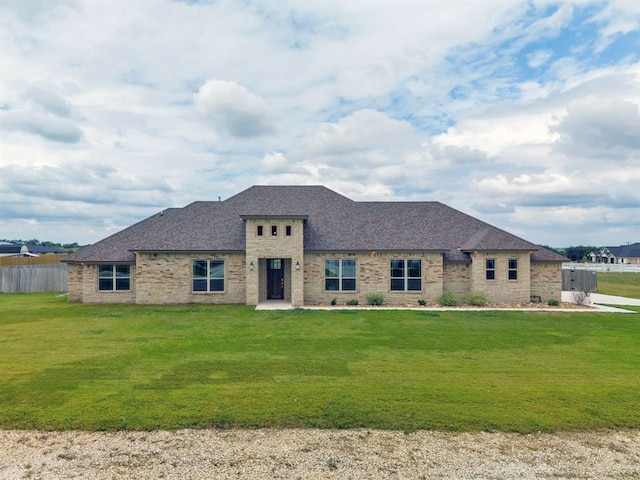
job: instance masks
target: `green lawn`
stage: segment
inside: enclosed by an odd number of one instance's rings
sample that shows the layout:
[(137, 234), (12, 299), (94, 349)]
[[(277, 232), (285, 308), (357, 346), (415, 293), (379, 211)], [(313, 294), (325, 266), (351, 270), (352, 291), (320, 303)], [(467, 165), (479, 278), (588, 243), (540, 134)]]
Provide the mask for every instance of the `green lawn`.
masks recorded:
[(640, 427), (640, 315), (595, 313), (384, 311), (257, 311), (245, 306), (90, 306), (67, 303), (66, 298), (49, 294), (0, 294), (0, 429), (171, 429), (183, 427), (230, 426), (257, 427), (387, 428), (410, 431), (420, 429), (534, 431), (542, 430)]
[(612, 295), (616, 295), (640, 299), (640, 273), (628, 273), (606, 272), (598, 272), (597, 276), (598, 288), (598, 293)]

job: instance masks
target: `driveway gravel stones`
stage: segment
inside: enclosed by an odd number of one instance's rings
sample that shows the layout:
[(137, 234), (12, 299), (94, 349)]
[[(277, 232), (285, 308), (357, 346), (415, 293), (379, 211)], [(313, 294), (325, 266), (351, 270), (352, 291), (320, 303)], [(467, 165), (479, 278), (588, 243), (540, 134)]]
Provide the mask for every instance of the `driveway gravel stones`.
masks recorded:
[(499, 433), (456, 433), (421, 431), (408, 434), (394, 431), (358, 430), (266, 429), (253, 430), (232, 429), (228, 430), (196, 430), (100, 433), (68, 432), (0, 431), (0, 479), (7, 479), (202, 479), (206, 478), (297, 479), (321, 478), (340, 479), (606, 479), (640, 478), (640, 430), (525, 434)]

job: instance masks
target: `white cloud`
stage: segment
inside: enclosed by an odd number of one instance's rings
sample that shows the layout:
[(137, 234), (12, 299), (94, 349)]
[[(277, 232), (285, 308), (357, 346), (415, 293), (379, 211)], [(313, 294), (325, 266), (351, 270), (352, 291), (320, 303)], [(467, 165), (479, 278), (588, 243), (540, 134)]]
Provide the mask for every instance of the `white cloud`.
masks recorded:
[[(25, 232), (1, 235), (32, 237), (43, 231), (48, 240), (94, 241), (157, 208), (183, 205), (195, 200), (225, 198), (255, 183), (324, 184), (356, 199), (441, 200), (534, 241), (560, 246), (564, 243), (616, 243), (640, 238), (637, 210), (638, 116), (640, 101), (640, 62), (631, 45), (640, 41), (640, 6), (633, 0), (567, 0), (407, 1), (345, 2), (335, 0), (236, 2), (92, 2), (31, 0), (27, 2), (0, 2), (0, 134), (1, 196), (7, 205), (0, 219), (0, 229)], [(562, 217), (571, 217), (573, 240), (559, 228)], [(600, 230), (590, 227), (594, 214), (599, 217)]]
[(213, 123), (214, 127), (223, 131), (235, 137), (245, 138), (263, 135), (275, 132), (275, 120), (266, 103), (263, 99), (251, 93), (244, 87), (233, 81), (225, 81), (212, 79), (206, 82), (194, 96), (194, 101), (199, 110)]
[(416, 139), (414, 129), (409, 123), (393, 119), (380, 112), (370, 109), (358, 110), (352, 114), (333, 123), (325, 123), (320, 126), (305, 146), (311, 156), (335, 156), (357, 152), (386, 151), (394, 151), (397, 145), (403, 146), (416, 144)]
[(562, 151), (587, 157), (606, 158), (610, 160), (622, 157), (626, 158), (630, 155), (634, 156), (636, 160), (640, 159), (640, 112), (637, 104), (616, 98), (605, 98), (594, 96), (589, 96), (572, 102), (567, 107), (567, 114), (552, 128), (559, 133), (558, 148)]
[(284, 154), (280, 152), (271, 152), (264, 155), (262, 159), (261, 166), (262, 170), (264, 174), (274, 174), (289, 173), (290, 165), (286, 158)]
[(552, 56), (553, 56), (553, 52), (549, 50), (538, 50), (528, 55), (527, 54), (528, 65), (532, 68), (537, 68), (547, 63)]
[(0, 129), (5, 129), (11, 131), (17, 131), (38, 136), (44, 139), (55, 142), (70, 143), (72, 144), (81, 141), (83, 134), (82, 130), (75, 125), (72, 121), (52, 115), (44, 114), (38, 112), (16, 111), (11, 111), (7, 112), (0, 112)]

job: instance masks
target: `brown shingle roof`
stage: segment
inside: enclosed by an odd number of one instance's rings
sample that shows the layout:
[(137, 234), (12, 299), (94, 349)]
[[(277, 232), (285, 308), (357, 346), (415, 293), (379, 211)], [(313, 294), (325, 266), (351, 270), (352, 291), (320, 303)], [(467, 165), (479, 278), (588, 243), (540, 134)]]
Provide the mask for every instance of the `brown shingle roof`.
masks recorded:
[(334, 251), (389, 250), (402, 251), (427, 250), (444, 252), (446, 261), (469, 261), (467, 252), (476, 250), (535, 251), (532, 257), (537, 261), (564, 261), (563, 257), (438, 202), (356, 202), (322, 186), (254, 186), (224, 201), (218, 202), (195, 202), (183, 208), (166, 210), (109, 237), (68, 257), (67, 262), (134, 262), (134, 251), (243, 251), (245, 247), (245, 234), (243, 217), (268, 216), (305, 217), (304, 251)]

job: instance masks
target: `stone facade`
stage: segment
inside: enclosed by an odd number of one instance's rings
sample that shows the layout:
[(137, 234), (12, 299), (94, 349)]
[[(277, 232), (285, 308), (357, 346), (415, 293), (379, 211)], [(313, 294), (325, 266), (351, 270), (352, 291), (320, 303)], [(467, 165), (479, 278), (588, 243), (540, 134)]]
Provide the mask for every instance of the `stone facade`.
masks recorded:
[[(443, 254), (430, 252), (308, 252), (302, 256), (301, 220), (291, 219), (267, 223), (256, 218), (248, 230), (257, 231), (257, 225), (263, 225), (263, 238), (253, 238), (248, 253), (136, 253), (136, 264), (131, 266), (131, 289), (127, 291), (98, 291), (98, 266), (89, 264), (69, 264), (68, 269), (69, 301), (91, 303), (128, 303), (151, 304), (184, 303), (254, 304), (267, 301), (267, 260), (275, 258), (283, 260), (284, 278), (284, 299), (296, 306), (330, 303), (334, 298), (339, 305), (354, 300), (366, 305), (368, 293), (382, 293), (386, 304), (416, 303), (420, 298), (434, 303), (443, 292), (450, 292), (461, 298), (471, 291), (484, 292), (489, 303), (525, 303), (535, 298), (543, 302), (561, 297), (561, 270), (557, 263), (530, 263), (528, 252), (476, 252), (472, 255), (473, 263), (443, 263)], [(225, 260), (225, 290), (221, 292), (193, 292), (193, 260)], [(397, 259), (422, 260), (422, 282), (420, 291), (391, 291), (390, 262)], [(325, 290), (325, 259), (354, 259), (356, 263), (356, 291)], [(486, 280), (486, 259), (495, 260), (495, 280)], [(517, 280), (509, 280), (509, 260), (517, 260)], [(292, 226), (290, 236), (270, 235), (272, 225), (277, 225), (277, 231), (286, 232), (286, 226)]]
[[(244, 273), (245, 255), (237, 253), (136, 253), (135, 278), (136, 276), (135, 303), (146, 304), (187, 303), (214, 303), (225, 304), (244, 303), (246, 286)], [(193, 260), (224, 260), (225, 289), (221, 292), (194, 292), (192, 287), (193, 279)]]
[(562, 271), (556, 263), (550, 263), (540, 262), (538, 263), (532, 263), (531, 274), (531, 297), (537, 296), (541, 302), (547, 302), (550, 300), (561, 300), (562, 280)]
[[(213, 253), (136, 253), (136, 265), (131, 265), (130, 290), (112, 291), (102, 291), (98, 289), (98, 264), (72, 264), (68, 265), (69, 285), (69, 301), (91, 303), (130, 303), (149, 304), (194, 303), (245, 304), (245, 281), (244, 272), (245, 254)], [(194, 292), (192, 286), (193, 260), (225, 260), (225, 290), (221, 292)]]
[(443, 290), (452, 293), (459, 298), (463, 298), (471, 289), (471, 273), (472, 271), (470, 263), (459, 263), (444, 263), (444, 271)]
[[(472, 257), (470, 291), (484, 292), (489, 303), (528, 303), (531, 297), (530, 274), (530, 252), (473, 252)], [(487, 279), (486, 260), (494, 260), (495, 270), (495, 279)], [(517, 260), (517, 280), (509, 279), (509, 260)]]
[(279, 259), (284, 260), (284, 299), (290, 302), (295, 306), (302, 306), (304, 302), (303, 280), (304, 262), (304, 218), (289, 217), (285, 218), (275, 217), (258, 217), (254, 218), (245, 218), (246, 256), (245, 272), (246, 276), (246, 304), (255, 305), (267, 299), (267, 259)]
[(131, 265), (131, 270), (130, 289), (118, 291), (101, 291), (98, 287), (98, 265), (92, 264), (68, 264), (68, 279), (69, 301), (75, 301), (87, 303), (122, 304), (131, 303), (135, 303), (135, 289), (136, 285), (135, 276), (135, 266)]
[(83, 303), (83, 276), (85, 265), (83, 264), (67, 264), (67, 273), (68, 297), (68, 301)]
[[(357, 300), (361, 304), (366, 304), (366, 298), (368, 294), (377, 293), (383, 294), (385, 303), (415, 303), (418, 299), (433, 300), (442, 294), (444, 273), (442, 254), (427, 252), (346, 252), (342, 253), (332, 252), (308, 252), (305, 256), (304, 289), (304, 304), (329, 304), (334, 297), (338, 303), (343, 304), (350, 300)], [(390, 261), (395, 259), (416, 260), (422, 260), (422, 289), (418, 291), (391, 291)], [(356, 259), (356, 291), (343, 291), (325, 290), (325, 260), (333, 259)]]

